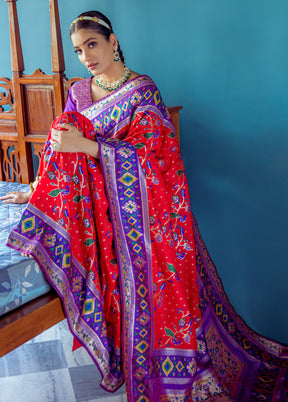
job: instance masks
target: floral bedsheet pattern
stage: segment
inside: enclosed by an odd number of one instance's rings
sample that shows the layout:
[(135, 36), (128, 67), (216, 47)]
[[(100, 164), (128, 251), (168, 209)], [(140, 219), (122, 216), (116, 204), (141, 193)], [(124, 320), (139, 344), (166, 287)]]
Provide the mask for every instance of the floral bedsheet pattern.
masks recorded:
[[(32, 259), (24, 257), (18, 252), (10, 248), (5, 245), (6, 240), (12, 228), (16, 225), (20, 218), (26, 205), (8, 204), (4, 204), (0, 202), (0, 316), (48, 292), (51, 288), (44, 276), (37, 263)], [(0, 196), (4, 195), (9, 191), (13, 191), (17, 190), (24, 191), (29, 188), (29, 185), (5, 182), (0, 182)]]

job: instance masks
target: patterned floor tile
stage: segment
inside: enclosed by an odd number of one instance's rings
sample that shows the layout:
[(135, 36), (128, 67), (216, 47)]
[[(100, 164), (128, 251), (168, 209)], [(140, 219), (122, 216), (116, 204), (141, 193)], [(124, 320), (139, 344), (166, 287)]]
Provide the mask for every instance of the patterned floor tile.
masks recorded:
[(83, 401), (80, 402), (127, 402), (127, 399), (123, 399), (124, 394), (122, 395), (113, 395), (106, 397), (95, 399), (94, 399)]
[(69, 368), (70, 374), (75, 396), (77, 402), (81, 402), (95, 400), (99, 399), (104, 401), (108, 400), (112, 402), (114, 397), (116, 402), (122, 402), (125, 391), (125, 387), (122, 387), (113, 394), (106, 391), (100, 386), (101, 378), (99, 371), (95, 365), (88, 365), (90, 366), (75, 367)]
[(0, 359), (0, 402), (118, 402), (127, 402), (124, 385), (115, 393), (111, 394), (100, 388), (101, 377), (99, 372), (88, 353), (83, 347), (72, 352), (73, 337), (70, 332), (66, 320), (64, 320)]
[(67, 363), (62, 344), (60, 340), (55, 340), (38, 343), (25, 344), (4, 356), (0, 360), (0, 377), (9, 377), (23, 374), (27, 374), (64, 368), (67, 368)]
[(0, 378), (0, 402), (72, 402), (76, 402), (68, 369), (63, 369), (59, 370), (50, 371), (11, 377)]

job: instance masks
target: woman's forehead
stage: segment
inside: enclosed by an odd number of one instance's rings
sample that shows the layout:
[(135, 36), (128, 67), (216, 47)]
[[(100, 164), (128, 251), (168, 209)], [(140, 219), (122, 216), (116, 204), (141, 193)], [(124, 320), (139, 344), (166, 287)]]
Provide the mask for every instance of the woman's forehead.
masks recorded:
[(103, 35), (102, 35), (91, 29), (86, 29), (82, 28), (78, 30), (77, 30), (71, 34), (71, 40), (75, 48), (76, 47), (80, 47), (84, 45), (89, 39), (94, 39), (101, 40), (102, 38), (104, 39)]

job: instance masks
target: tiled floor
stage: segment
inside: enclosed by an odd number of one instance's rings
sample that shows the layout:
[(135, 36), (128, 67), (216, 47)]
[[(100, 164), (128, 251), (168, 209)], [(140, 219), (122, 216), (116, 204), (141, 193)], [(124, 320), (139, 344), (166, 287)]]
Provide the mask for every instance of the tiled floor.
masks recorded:
[(72, 336), (68, 328), (66, 319), (0, 359), (0, 402), (96, 402), (122, 402), (127, 401), (124, 385), (115, 393), (111, 394), (100, 388), (100, 375), (97, 368), (84, 348), (72, 352)]

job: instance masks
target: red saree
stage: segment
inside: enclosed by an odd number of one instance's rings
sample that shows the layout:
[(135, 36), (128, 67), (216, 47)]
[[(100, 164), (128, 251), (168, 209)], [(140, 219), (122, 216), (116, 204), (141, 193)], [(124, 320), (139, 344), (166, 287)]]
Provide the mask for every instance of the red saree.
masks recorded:
[(43, 151), (40, 167), (41, 179), (17, 227), (11, 232), (7, 244), (34, 257), (61, 298), (72, 333), (88, 351), (99, 368), (103, 378), (101, 385), (108, 391), (113, 392), (125, 381), (128, 398), (130, 402), (161, 401), (215, 401), (286, 400), (288, 386), (287, 375), (288, 353), (284, 346), (257, 335), (244, 324), (231, 307), (192, 217), (187, 182), (179, 148), (169, 114), (154, 83), (146, 76), (140, 76), (100, 101), (92, 103), (90, 91), (90, 78), (73, 86), (65, 112), (52, 126), (64, 121), (74, 125), (88, 138), (99, 141), (100, 162), (84, 154), (55, 152), (50, 148), (50, 135)]

